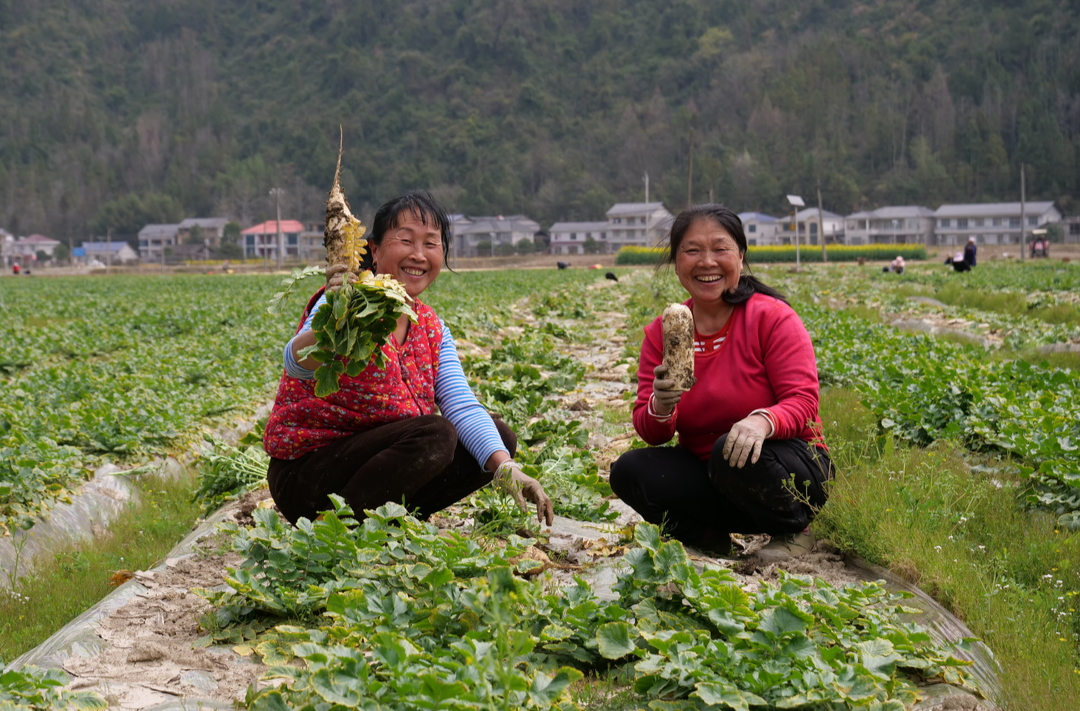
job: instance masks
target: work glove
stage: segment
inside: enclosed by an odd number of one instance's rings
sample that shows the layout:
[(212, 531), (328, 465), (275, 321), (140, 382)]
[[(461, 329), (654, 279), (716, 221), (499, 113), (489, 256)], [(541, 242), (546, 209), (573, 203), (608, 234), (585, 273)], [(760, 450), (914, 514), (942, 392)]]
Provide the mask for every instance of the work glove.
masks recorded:
[(764, 416), (755, 414), (747, 417), (735, 423), (729, 432), (721, 455), (731, 467), (742, 468), (748, 461), (752, 464), (756, 464), (759, 458), (763, 443), (770, 432), (772, 427), (770, 423)]
[(538, 481), (524, 473), (516, 462), (512, 460), (506, 460), (497, 468), (494, 479), (497, 486), (512, 496), (517, 504), (524, 512), (528, 511), (527, 501), (536, 504), (538, 522), (550, 526), (553, 522), (553, 504)]
[(674, 380), (665, 378), (669, 369), (666, 364), (659, 364), (654, 368), (653, 395), (653, 412), (664, 417), (672, 412), (682, 397), (683, 391), (674, 388)]
[(344, 283), (344, 278), (348, 277), (350, 283), (357, 281), (356, 276), (347, 272), (347, 265), (340, 264), (329, 266), (325, 271), (326, 281), (326, 291), (335, 291), (341, 288)]

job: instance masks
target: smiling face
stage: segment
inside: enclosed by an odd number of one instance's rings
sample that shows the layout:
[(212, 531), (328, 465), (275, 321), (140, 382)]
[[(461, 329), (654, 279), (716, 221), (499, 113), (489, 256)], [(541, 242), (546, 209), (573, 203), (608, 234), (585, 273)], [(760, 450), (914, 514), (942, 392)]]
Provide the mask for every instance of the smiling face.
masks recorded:
[(735, 240), (723, 226), (711, 219), (700, 219), (694, 221), (686, 230), (678, 245), (674, 260), (676, 273), (682, 285), (693, 298), (696, 306), (721, 306), (723, 294), (737, 287), (743, 264), (743, 257)]
[(389, 274), (402, 283), (410, 297), (416, 298), (433, 282), (440, 272), (444, 257), (442, 237), (439, 227), (426, 222), (415, 212), (407, 211), (400, 214), (396, 225), (386, 231), (379, 245), (371, 244), (372, 256), (379, 274)]

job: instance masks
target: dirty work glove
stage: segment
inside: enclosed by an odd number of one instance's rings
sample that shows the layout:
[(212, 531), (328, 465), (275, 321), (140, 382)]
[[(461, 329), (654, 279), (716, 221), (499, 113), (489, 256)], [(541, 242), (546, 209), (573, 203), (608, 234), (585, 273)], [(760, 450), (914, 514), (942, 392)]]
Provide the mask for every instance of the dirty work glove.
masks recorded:
[(344, 279), (348, 277), (350, 283), (357, 280), (355, 275), (348, 274), (346, 265), (341, 264), (328, 267), (325, 271), (326, 281), (326, 291), (334, 291), (340, 289), (344, 283)]
[(674, 389), (674, 381), (665, 378), (669, 369), (667, 365), (659, 364), (654, 368), (653, 395), (653, 411), (658, 415), (665, 416), (671, 414), (682, 397), (683, 391)]
[(722, 453), (723, 457), (731, 467), (741, 468), (749, 461), (752, 465), (758, 461), (763, 443), (771, 431), (772, 425), (764, 415), (753, 414), (735, 423), (729, 432)]
[(508, 459), (501, 463), (495, 471), (494, 482), (499, 488), (513, 497), (520, 508), (524, 511), (528, 511), (527, 501), (534, 503), (537, 509), (538, 522), (550, 526), (553, 522), (553, 504), (538, 481), (522, 472), (518, 464), (512, 460)]

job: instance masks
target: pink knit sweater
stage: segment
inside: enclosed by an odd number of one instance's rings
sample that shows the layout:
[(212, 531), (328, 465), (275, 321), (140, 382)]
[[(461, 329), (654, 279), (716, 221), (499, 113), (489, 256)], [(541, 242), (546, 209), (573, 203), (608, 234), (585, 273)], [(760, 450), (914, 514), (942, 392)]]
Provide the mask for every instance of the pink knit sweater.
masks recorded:
[[(771, 439), (803, 439), (824, 446), (820, 436), (819, 391), (815, 355), (809, 334), (792, 308), (780, 300), (755, 293), (747, 302), (736, 306), (730, 318), (727, 338), (717, 351), (695, 354), (695, 385), (683, 395), (671, 418), (664, 421), (649, 414), (648, 405), (653, 389), (654, 369), (662, 360), (663, 341), (661, 318), (645, 327), (638, 374), (638, 395), (634, 406), (633, 421), (636, 431), (650, 446), (664, 444), (678, 433), (679, 443), (704, 460), (710, 458), (715, 441), (754, 410), (764, 408), (772, 414), (776, 429)], [(684, 303), (692, 309), (691, 299)]]

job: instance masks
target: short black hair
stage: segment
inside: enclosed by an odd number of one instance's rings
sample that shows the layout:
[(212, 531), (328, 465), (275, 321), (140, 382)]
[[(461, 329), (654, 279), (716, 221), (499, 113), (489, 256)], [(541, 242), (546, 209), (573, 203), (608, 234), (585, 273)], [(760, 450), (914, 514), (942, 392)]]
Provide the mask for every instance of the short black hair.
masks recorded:
[[(407, 192), (388, 201), (379, 208), (374, 217), (370, 237), (370, 241), (375, 245), (380, 245), (387, 231), (397, 227), (401, 214), (412, 213), (419, 217), (424, 223), (437, 228), (440, 232), (444, 255), (444, 264), (447, 268), (452, 239), (449, 217), (445, 209), (427, 191), (415, 190)], [(370, 259), (370, 253), (366, 256)]]
[[(746, 258), (748, 244), (740, 217), (730, 209), (720, 204), (706, 203), (689, 207), (679, 213), (672, 222), (668, 237), (668, 251), (660, 260), (657, 268), (675, 263), (678, 248), (687, 231), (692, 224), (701, 221), (713, 221), (726, 231), (736, 243), (740, 254), (748, 271), (750, 270), (749, 262)], [(738, 304), (747, 301), (753, 293), (762, 293), (786, 302), (786, 298), (778, 290), (763, 283), (751, 273), (741, 275), (735, 289), (724, 294), (722, 299), (731, 304)]]

